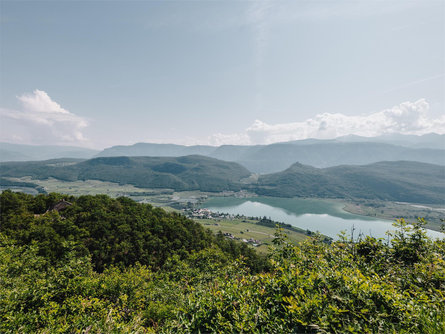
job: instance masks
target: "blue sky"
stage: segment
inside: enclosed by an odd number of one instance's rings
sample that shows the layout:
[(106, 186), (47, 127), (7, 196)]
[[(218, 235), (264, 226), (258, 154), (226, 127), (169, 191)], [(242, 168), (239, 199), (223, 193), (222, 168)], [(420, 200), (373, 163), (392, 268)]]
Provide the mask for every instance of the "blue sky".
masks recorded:
[(131, 144), (137, 142), (164, 142), (186, 144), (257, 144), (311, 137), (328, 138), (352, 133), (370, 136), (393, 132), (418, 134), (445, 131), (445, 3), (441, 1), (112, 1), (2, 1), (0, 28), (0, 141), (41, 144), (57, 143), (101, 148), (117, 144)]

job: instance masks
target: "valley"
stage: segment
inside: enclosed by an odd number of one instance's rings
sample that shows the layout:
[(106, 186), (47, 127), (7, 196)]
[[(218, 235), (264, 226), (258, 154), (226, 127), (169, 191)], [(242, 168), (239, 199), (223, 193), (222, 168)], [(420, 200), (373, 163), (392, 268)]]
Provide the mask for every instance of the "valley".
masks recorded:
[[(417, 137), (401, 136), (394, 146), (386, 138), (372, 142), (357, 138), (339, 138), (335, 140), (308, 140), (268, 145), (246, 146), (228, 145), (219, 147), (160, 144), (141, 144), (113, 147), (97, 153), (97, 157), (88, 159), (76, 158), (76, 154), (92, 154), (92, 151), (77, 152), (73, 157), (39, 161), (3, 162), (0, 169), (0, 190), (11, 189), (32, 194), (54, 192), (76, 196), (105, 194), (113, 198), (127, 197), (141, 203), (149, 203), (173, 212), (208, 207), (214, 212), (226, 210), (233, 218), (208, 221), (190, 216), (216, 233), (220, 231), (236, 238), (261, 241), (260, 251), (265, 251), (275, 231), (274, 226), (263, 226), (258, 230), (257, 220), (239, 219), (233, 217), (240, 214), (250, 218), (267, 216), (277, 221), (291, 224), (295, 230), (289, 231), (291, 240), (298, 241), (307, 238), (306, 231), (319, 232), (335, 239), (340, 231), (350, 232), (354, 227), (357, 233), (383, 237), (395, 219), (402, 217), (414, 222), (419, 216), (426, 219), (428, 229), (439, 231), (443, 225), (445, 197), (445, 167), (442, 163), (443, 155), (439, 144), (443, 136)], [(404, 152), (415, 161), (382, 161), (359, 165), (354, 163), (370, 162), (383, 158), (394, 160)], [(42, 152), (48, 156), (65, 154), (69, 149), (43, 147)], [(18, 153), (31, 154), (32, 150), (27, 145)], [(295, 161), (296, 157), (302, 162), (312, 162), (313, 166)], [(3, 145), (2, 147), (19, 149), (21, 147)], [(258, 174), (265, 171), (275, 171), (268, 174)], [(260, 160), (265, 163), (259, 167)], [(433, 161), (440, 164), (425, 163)]]
[[(114, 198), (124, 196), (142, 203), (148, 203), (169, 210), (175, 210), (180, 211), (184, 209), (204, 207), (215, 202), (225, 203), (231, 206), (237, 203), (260, 200), (255, 194), (243, 191), (237, 192), (228, 192), (176, 191), (166, 188), (142, 188), (131, 185), (123, 185), (116, 183), (96, 180), (76, 181), (64, 181), (53, 178), (49, 178), (45, 180), (33, 179), (29, 176), (19, 178), (8, 178), (11, 182), (19, 184), (33, 184), (47, 193), (55, 192), (74, 196), (105, 194)], [(397, 218), (403, 217), (410, 221), (414, 221), (419, 217), (425, 218), (427, 222), (426, 228), (440, 232), (444, 215), (443, 207), (439, 205), (426, 206), (409, 203), (401, 203), (385, 201), (356, 199), (357, 200), (308, 198), (301, 199), (265, 197), (264, 201), (270, 206), (279, 208), (284, 202), (289, 202), (287, 210), (294, 208), (296, 216), (300, 216), (311, 213), (311, 209), (316, 209), (315, 213), (322, 215), (349, 217), (348, 212), (354, 215), (356, 219), (370, 222), (375, 221), (382, 221), (392, 222)], [(208, 224), (208, 228), (216, 232), (220, 230), (224, 233), (230, 233), (246, 229), (255, 230), (256, 226), (248, 221), (236, 228), (236, 224), (242, 222), (234, 220), (220, 220), (216, 226), (211, 222), (196, 218), (196, 222)], [(304, 233), (306, 228), (315, 232), (315, 227), (293, 224), (296, 227), (302, 228), (302, 233), (286, 231), (292, 240), (300, 240), (306, 237)], [(267, 230), (268, 236), (273, 235), (276, 230), (272, 227), (260, 227)], [(251, 216), (270, 216), (268, 212), (257, 212)], [(292, 215), (278, 220), (287, 223), (294, 218)], [(30, 193), (37, 193), (37, 189), (29, 188)], [(215, 211), (225, 212), (223, 208), (214, 208)], [(332, 232), (331, 236), (335, 236), (340, 230)], [(232, 211), (234, 215), (244, 213)], [(320, 229), (321, 234), (326, 232)], [(262, 235), (258, 237), (263, 241)], [(308, 220), (307, 216), (304, 220)], [(260, 247), (264, 249), (268, 247)]]

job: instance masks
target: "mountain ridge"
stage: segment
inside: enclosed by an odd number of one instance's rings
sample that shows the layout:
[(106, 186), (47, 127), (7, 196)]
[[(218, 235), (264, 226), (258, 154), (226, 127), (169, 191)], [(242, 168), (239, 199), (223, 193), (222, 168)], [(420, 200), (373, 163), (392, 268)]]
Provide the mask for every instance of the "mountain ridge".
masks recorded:
[[(430, 134), (422, 136), (406, 136), (402, 135), (382, 136), (373, 138), (354, 136), (347, 136), (329, 140), (311, 139), (277, 143), (266, 145), (237, 145), (205, 146), (187, 146), (171, 144), (163, 144), (141, 143), (129, 146), (121, 146), (108, 148), (101, 152), (97, 156), (141, 155), (148, 156), (176, 156), (192, 154), (200, 154), (227, 161), (237, 162), (253, 172), (261, 174), (265, 174), (282, 171), (297, 161), (316, 167), (330, 167), (343, 164), (363, 165), (380, 161), (389, 161), (408, 160), (436, 164), (445, 165), (445, 140), (445, 135)], [(394, 144), (390, 142), (395, 140), (398, 144)]]

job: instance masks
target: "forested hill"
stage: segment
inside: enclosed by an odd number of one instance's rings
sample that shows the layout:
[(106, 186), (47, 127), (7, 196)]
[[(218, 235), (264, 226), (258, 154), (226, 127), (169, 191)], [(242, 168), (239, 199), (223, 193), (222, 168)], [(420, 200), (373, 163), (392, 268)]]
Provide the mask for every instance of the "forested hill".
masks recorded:
[[(254, 251), (243, 244), (217, 237), (197, 223), (177, 213), (168, 213), (162, 209), (146, 204), (137, 203), (125, 197), (113, 199), (105, 195), (75, 197), (55, 193), (35, 196), (5, 191), (0, 196), (1, 217), (0, 232), (14, 240), (19, 245), (35, 243), (38, 247), (38, 253), (53, 262), (66, 256), (69, 251), (73, 251), (79, 256), (89, 256), (96, 271), (101, 271), (112, 265), (123, 268), (138, 263), (149, 266), (153, 269), (160, 269), (170, 257), (187, 258), (191, 253), (214, 247), (218, 248), (229, 257), (245, 256), (252, 270), (261, 270), (264, 266), (264, 262)], [(73, 243), (72, 248), (67, 245)]]
[(396, 162), (382, 162), (361, 166), (339, 166), (321, 169), (296, 163), (283, 172), (260, 176), (257, 187), (255, 191), (259, 194), (272, 196), (291, 197), (297, 196), (302, 197), (355, 198), (376, 199), (417, 203), (445, 204), (445, 167), (436, 165), (407, 161), (398, 161)]
[(240, 180), (250, 176), (251, 172), (236, 163), (222, 161), (212, 158), (194, 155), (181, 157), (103, 157), (83, 161), (67, 160), (56, 160), (22, 163), (18, 162), (2, 163), (1, 168), (1, 177), (14, 177), (31, 176), (37, 179), (45, 179), (49, 177), (67, 181), (84, 180), (90, 179), (114, 182), (122, 184), (131, 184), (139, 187), (154, 188), (168, 188), (180, 191), (185, 190), (217, 191), (230, 190), (240, 190)]

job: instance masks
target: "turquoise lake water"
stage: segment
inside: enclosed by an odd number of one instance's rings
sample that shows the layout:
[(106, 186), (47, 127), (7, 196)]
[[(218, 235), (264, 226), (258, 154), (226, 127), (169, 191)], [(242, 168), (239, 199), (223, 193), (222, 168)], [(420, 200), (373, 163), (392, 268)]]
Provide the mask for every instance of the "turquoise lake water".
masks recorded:
[[(379, 238), (387, 238), (386, 232), (394, 229), (391, 221), (362, 216), (350, 213), (343, 210), (343, 204), (332, 201), (316, 199), (282, 198), (264, 197), (240, 198), (226, 197), (215, 197), (208, 200), (200, 206), (212, 210), (210, 211), (233, 214), (237, 214), (254, 217), (261, 217), (265, 216), (273, 220), (286, 223), (301, 228), (319, 232), (335, 239), (340, 231), (345, 231), (350, 235), (353, 228), (355, 237), (360, 233), (364, 235), (370, 235)], [(430, 230), (427, 230), (428, 235), (432, 237), (445, 237), (442, 233)]]

